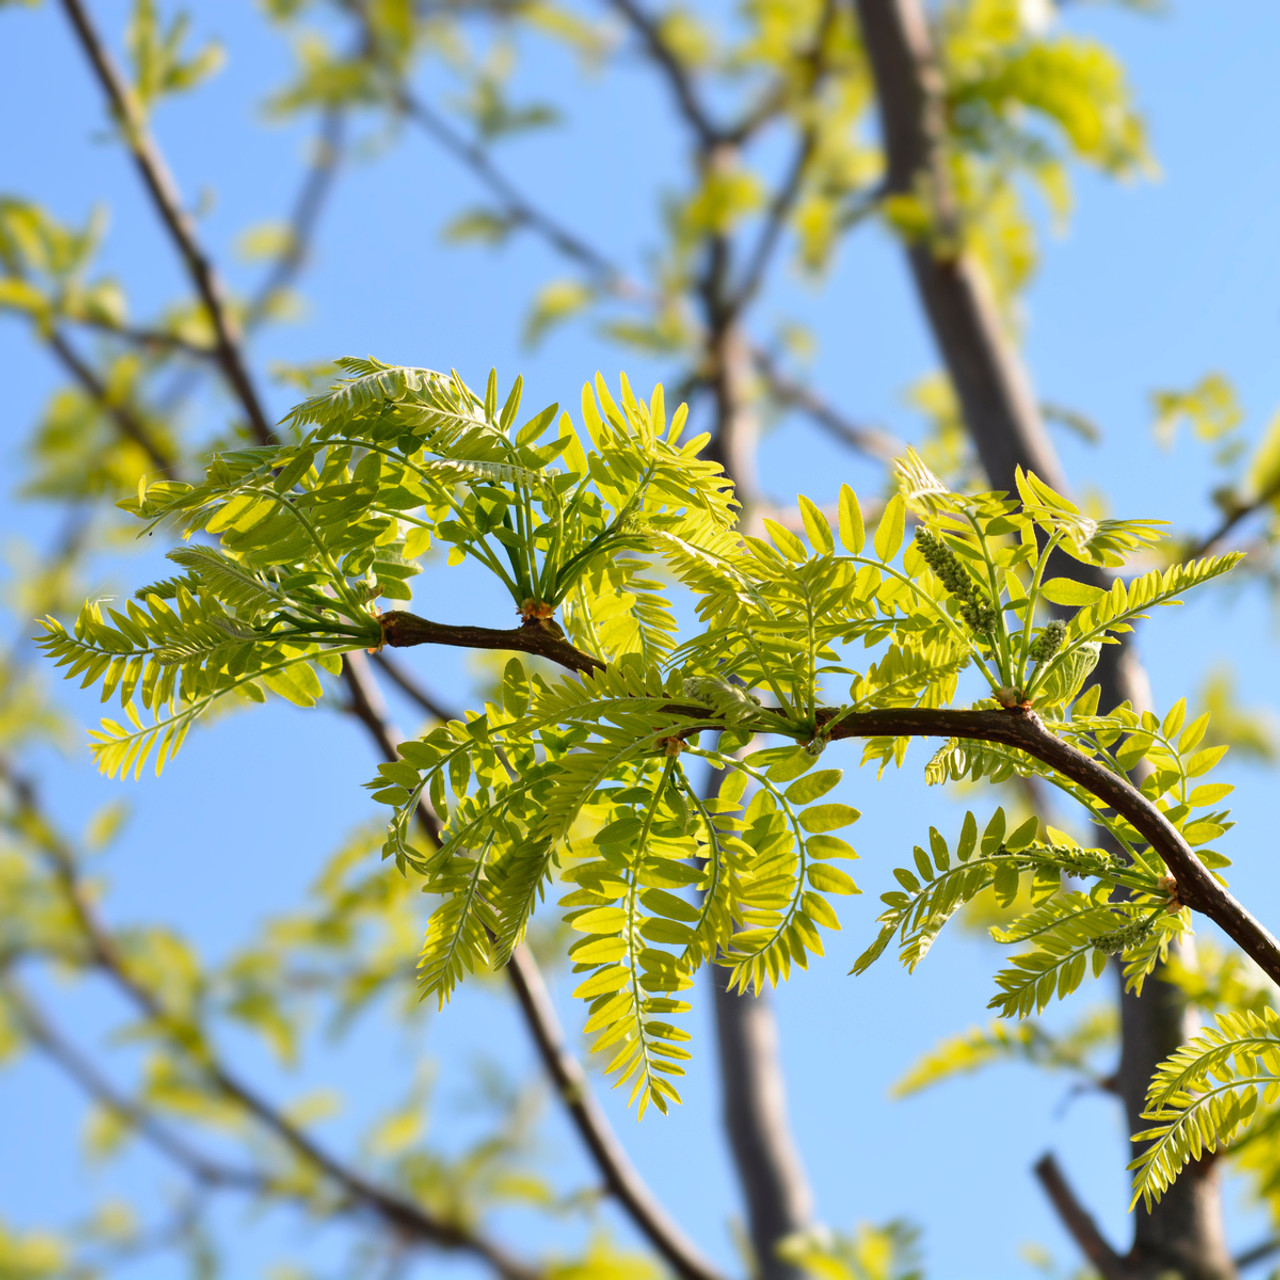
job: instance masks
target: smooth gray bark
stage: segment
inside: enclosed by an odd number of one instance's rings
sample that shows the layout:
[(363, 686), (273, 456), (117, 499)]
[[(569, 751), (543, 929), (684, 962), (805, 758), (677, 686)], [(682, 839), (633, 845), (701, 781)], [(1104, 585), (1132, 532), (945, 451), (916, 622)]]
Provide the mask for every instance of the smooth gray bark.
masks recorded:
[(732, 993), (725, 986), (729, 970), (712, 968), (722, 1091), (723, 1120), (746, 1204), (748, 1229), (762, 1280), (805, 1280), (806, 1272), (775, 1257), (777, 1241), (812, 1224), (813, 1206), (809, 1186), (788, 1120), (777, 1023), (770, 996)]

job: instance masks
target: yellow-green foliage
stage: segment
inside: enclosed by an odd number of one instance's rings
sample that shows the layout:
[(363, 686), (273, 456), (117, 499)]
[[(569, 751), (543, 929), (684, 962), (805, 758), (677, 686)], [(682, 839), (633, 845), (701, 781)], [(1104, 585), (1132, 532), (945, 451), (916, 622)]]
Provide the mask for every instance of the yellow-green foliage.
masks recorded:
[[(506, 963), (556, 881), (589, 1036), (641, 1110), (679, 1100), (687, 990), (699, 966), (723, 964), (737, 988), (775, 985), (822, 950), (821, 930), (840, 928), (837, 899), (859, 890), (840, 862), (857, 856), (838, 832), (858, 820), (858, 810), (830, 798), (842, 771), (819, 763), (845, 717), (862, 711), (953, 706), (966, 669), (977, 671), (979, 706), (1031, 704), (1054, 732), (1119, 773), (1147, 761), (1143, 790), (1213, 868), (1227, 861), (1205, 846), (1227, 830), (1221, 785), (1194, 783), (1222, 754), (1199, 746), (1206, 718), (1185, 727), (1181, 702), (1163, 720), (1122, 707), (1098, 715), (1096, 685), (1086, 686), (1101, 647), (1146, 611), (1231, 568), (1230, 555), (1150, 573), (1106, 590), (1045, 571), (1057, 551), (1090, 566), (1118, 566), (1161, 536), (1154, 521), (1092, 519), (1032, 475), (1018, 475), (1018, 498), (952, 493), (911, 450), (897, 465), (898, 486), (870, 531), (852, 488), (841, 489), (835, 521), (802, 495), (794, 528), (766, 518), (759, 534), (738, 529), (733, 488), (696, 439), (683, 440), (684, 405), (668, 418), (661, 387), (641, 401), (623, 379), (617, 400), (600, 378), (582, 394), (582, 434), (554, 405), (519, 424), (520, 381), (500, 404), (494, 375), (480, 396), (456, 376), (365, 360), (340, 361), (346, 378), (293, 410), (289, 444), (215, 454), (200, 485), (159, 481), (122, 504), (154, 527), (175, 527), (185, 543), (169, 553), (183, 575), (145, 588), (120, 611), (87, 604), (72, 633), (50, 618), (41, 644), (68, 672), (119, 696), (130, 725), (104, 720), (94, 750), (106, 773), (139, 770), (154, 746), (162, 766), (201, 713), (228, 696), (262, 700), (269, 691), (310, 706), (346, 652), (382, 642), (377, 601), (410, 602), (418, 558), (435, 542), (487, 569), (540, 628), (558, 610), (569, 642), (600, 666), (590, 676), (533, 677), (513, 658), (496, 701), (403, 744), (370, 787), (394, 811), (384, 852), (437, 898), (418, 965), (422, 989), (442, 1003), (469, 972)], [(954, 845), (935, 828), (885, 899), (878, 937), (855, 966), (863, 970), (897, 937), (906, 966), (918, 965), (954, 911), (989, 887), (1008, 906), (1029, 875), (1031, 902), (994, 936), (1021, 949), (997, 976), (992, 1006), (1007, 1017), (1040, 1011), (1119, 953), (1135, 988), (1189, 923), (1139, 834), (1086, 789), (1009, 746), (955, 739), (926, 765), (927, 782), (1034, 774), (1061, 788), (1111, 831), (1123, 855), (1085, 848), (1032, 820), (1010, 833), (998, 808), (982, 832), (970, 812)], [(863, 760), (902, 763), (908, 738), (869, 738)], [(438, 847), (421, 849), (412, 827), (423, 804), (441, 823)], [(692, 606), (697, 625), (680, 635), (674, 591)], [(693, 784), (693, 764), (720, 776), (709, 798)], [(833, 679), (848, 680), (848, 701), (824, 704)], [(1047, 602), (1070, 616), (1045, 619)]]

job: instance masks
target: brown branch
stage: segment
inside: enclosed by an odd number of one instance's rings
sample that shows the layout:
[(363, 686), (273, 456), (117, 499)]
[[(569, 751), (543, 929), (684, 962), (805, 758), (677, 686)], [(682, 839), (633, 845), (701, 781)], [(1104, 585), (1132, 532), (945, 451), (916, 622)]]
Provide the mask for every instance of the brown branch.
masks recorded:
[(605, 663), (579, 650), (540, 619), (530, 619), (520, 627), (506, 630), (462, 625), (439, 624), (397, 609), (381, 616), (384, 643), (392, 647), (407, 647), (425, 644), (438, 644), (455, 647), (504, 650), (527, 653), (546, 658), (569, 670), (587, 674), (604, 668)]
[[(776, 1046), (778, 1035), (776, 1016), (769, 999), (730, 993), (722, 973), (711, 972), (721, 1086), (723, 1125), (744, 1202), (746, 1226), (758, 1280), (802, 1280), (800, 1267), (778, 1255), (779, 1241), (811, 1226), (813, 1205), (802, 1159), (786, 1119), (786, 1084)], [(750, 399), (750, 347), (730, 291), (732, 244), (726, 233), (713, 233), (706, 238), (706, 266), (698, 286), (704, 321), (703, 356), (704, 380), (713, 401), (711, 438), (704, 456), (720, 463), (743, 505), (744, 528), (760, 533), (761, 506), (755, 472), (758, 425)], [(734, 162), (735, 146), (726, 143), (699, 149), (698, 162), (703, 171)]]
[(808, 126), (802, 132), (786, 176), (775, 193), (764, 216), (764, 223), (754, 250), (749, 258), (743, 279), (730, 303), (730, 311), (735, 314), (748, 306), (758, 293), (763, 283), (769, 262), (781, 238), (787, 217), (793, 209), (802, 189), (803, 181), (817, 142), (818, 130), (816, 126)]
[(569, 1051), (553, 1005), (540, 973), (526, 946), (516, 948), (508, 965), (508, 973), (535, 1039), (541, 1058), (585, 1146), (604, 1176), (608, 1191), (623, 1205), (635, 1225), (679, 1275), (689, 1280), (721, 1280), (721, 1276), (659, 1204), (630, 1161), (593, 1093), (581, 1064)]
[[(218, 335), (220, 359), (224, 373), (249, 413), (257, 437), (267, 444), (276, 439), (260, 410), (223, 305), (217, 275), (199, 247), (163, 161), (133, 109), (128, 92), (78, 0), (62, 1), (104, 86), (153, 199), (200, 288)], [(339, 1163), (216, 1062), (208, 1066), (212, 1080), (288, 1144), (356, 1198), (407, 1233), (481, 1256), (508, 1280), (527, 1280), (535, 1274), (482, 1238), (453, 1225), (434, 1220), (412, 1204), (368, 1182)], [(668, 1220), (628, 1162), (599, 1109), (574, 1114), (608, 1183), (652, 1242), (690, 1280), (711, 1280), (716, 1275)], [(604, 667), (534, 619), (509, 634), (482, 628), (445, 628), (408, 614), (384, 614), (384, 636), (388, 645), (434, 643), (511, 649), (547, 657), (576, 671), (587, 672)], [(165, 1013), (151, 992), (134, 981), (120, 961), (109, 938), (97, 925), (82, 895), (72, 895), (97, 961), (146, 1013), (161, 1021)], [(347, 655), (343, 671), (352, 699), (352, 711), (363, 722), (388, 760), (397, 758), (394, 732), (377, 704), (375, 688), (361, 670), (361, 655)], [(556, 1026), (537, 1021), (538, 1005), (522, 1002), (540, 1049), (563, 1040)], [(439, 840), (438, 820), (422, 805), (417, 815), (428, 834)], [(527, 983), (538, 974), (531, 957), (526, 955), (519, 970)], [(554, 1063), (544, 1048), (544, 1060), (553, 1077), (564, 1068), (563, 1051)], [(546, 234), (551, 225), (534, 221)], [(70, 878), (71, 863), (65, 862), (64, 873)]]
[[(759, 1280), (807, 1280), (808, 1271), (777, 1255), (777, 1242), (813, 1224), (813, 1195), (798, 1146), (788, 1120), (778, 1023), (771, 992), (732, 989), (730, 967), (711, 965), (710, 974), (720, 1072), (722, 1121), (746, 1205), (746, 1222)], [(702, 795), (709, 799), (717, 795), (729, 772), (711, 770)], [(758, 740), (741, 747), (739, 755), (749, 752)]]
[(141, 448), (158, 470), (167, 473), (175, 468), (176, 460), (154, 437), (143, 422), (131, 408), (113, 397), (95, 370), (83, 360), (60, 331), (54, 328), (46, 337), (49, 347), (80, 386), (112, 418), (123, 435)]
[(1048, 1196), (1064, 1226), (1084, 1255), (1104, 1280), (1130, 1280), (1129, 1272), (1123, 1260), (1105, 1239), (1092, 1217), (1079, 1201), (1052, 1154), (1045, 1154), (1033, 1167), (1033, 1171)]
[(600, 287), (620, 296), (633, 298), (645, 292), (603, 253), (524, 196), (493, 162), (487, 150), (477, 142), (466, 138), (421, 99), (407, 89), (399, 89), (394, 105), (408, 118), (416, 123), (444, 149), (474, 174), (501, 203), (504, 214), (514, 224), (533, 230), (564, 256), (582, 266)]
[(156, 210), (182, 258), (213, 326), (218, 361), (228, 382), (248, 416), (251, 432), (262, 443), (272, 443), (274, 436), (240, 352), (238, 328), (229, 313), (220, 276), (197, 239), (193, 222), (183, 207), (173, 177), (146, 124), (133, 93), (100, 36), (81, 0), (61, 0), (62, 6), (108, 100), (109, 107)]
[(390, 1190), (376, 1185), (338, 1161), (283, 1115), (214, 1060), (208, 1067), (210, 1077), (224, 1095), (238, 1103), (287, 1146), (327, 1176), (347, 1194), (374, 1212), (377, 1216), (404, 1233), (442, 1248), (470, 1254), (480, 1258), (505, 1280), (537, 1280), (538, 1271), (513, 1257), (500, 1247), (467, 1227), (437, 1218), (417, 1204)]
[(1280, 495), (1280, 480), (1264, 489), (1249, 501), (1232, 506), (1217, 527), (1205, 535), (1189, 549), (1186, 559), (1199, 558), (1209, 553), (1220, 543), (1241, 523), (1264, 507), (1274, 502)]
[[(585, 269), (598, 286), (616, 295), (631, 298), (640, 297), (645, 291), (627, 276), (607, 255), (525, 196), (494, 162), (489, 151), (480, 141), (466, 137), (443, 116), (405, 85), (399, 84), (391, 98), (395, 109), (416, 124), (444, 150), (465, 167), (500, 203), (504, 214), (512, 223), (532, 230), (542, 236), (550, 246)], [(361, 0), (344, 0), (344, 5), (361, 26), (363, 45), (375, 48), (376, 36)]]
[[(1047, 730), (1034, 711), (1016, 707), (1008, 710), (974, 710), (923, 708), (892, 708), (843, 713), (825, 708), (818, 712), (817, 728), (834, 719), (830, 740), (887, 736), (949, 737), (994, 742), (1018, 748), (1082, 786), (1131, 824), (1162, 859), (1176, 882), (1179, 901), (1217, 924), (1280, 985), (1280, 943), (1203, 865), (1180, 833), (1153, 803), (1127, 780)], [(437, 625), (409, 614), (395, 613), (382, 616), (390, 644), (434, 643), (537, 653), (572, 671), (589, 673), (605, 665), (540, 627), (527, 626), (510, 631)], [(672, 704), (670, 712), (706, 721), (706, 708)]]
[(761, 347), (753, 347), (750, 352), (754, 369), (770, 396), (780, 404), (793, 407), (803, 412), (818, 426), (837, 441), (859, 452), (880, 460), (889, 461), (902, 455), (906, 446), (889, 433), (875, 427), (861, 425), (847, 418), (811, 389), (783, 371), (772, 353)]
[[(886, 191), (923, 199), (934, 225), (925, 240), (903, 244), (918, 294), (958, 398), (964, 419), (992, 488), (1013, 491), (1016, 468), (1031, 471), (1063, 494), (1068, 490), (1023, 363), (1005, 331), (979, 264), (963, 251), (962, 221), (952, 185), (947, 133), (946, 86), (930, 29), (929, 12), (922, 0), (854, 0), (862, 37), (873, 72), (887, 162)], [(1192, 1258), (1196, 1273), (1230, 1275), (1215, 1183), (1192, 1165), (1171, 1195), (1133, 1215), (1133, 1255), (1161, 1259), (1175, 1270)], [(1190, 1032), (1185, 1000), (1162, 998), (1174, 993), (1157, 972), (1142, 994), (1121, 991), (1121, 1053), (1117, 1078), (1131, 1133), (1146, 1127), (1143, 1116), (1151, 1073)], [(1097, 673), (1105, 706), (1127, 702), (1141, 711), (1149, 701), (1149, 685), (1130, 645), (1106, 646)], [(1100, 571), (1073, 564), (1070, 573), (1106, 589), (1110, 584)]]
[[(218, 1068), (213, 1068), (217, 1084), (353, 1195), (405, 1230), (484, 1257), (508, 1280), (523, 1280), (533, 1274), (482, 1239), (427, 1217), (413, 1206), (369, 1184), (330, 1157), (238, 1081)], [(214, 321), (224, 321), (218, 332), (224, 372), (261, 430), (255, 433), (267, 444), (276, 438), (259, 413), (255, 419), (251, 407), (257, 403), (216, 288), (217, 278), (198, 247), (161, 158), (140, 126), (128, 130), (131, 149), (166, 223), (198, 280)], [(509, 633), (480, 628), (445, 628), (408, 614), (384, 614), (384, 636), (387, 644), (444, 643), (470, 647), (507, 648), (547, 657), (582, 673), (604, 666), (534, 620)], [(602, 1167), (608, 1185), (628, 1189), (629, 1198), (622, 1201), (628, 1209), (644, 1208), (647, 1216), (638, 1224), (665, 1257), (686, 1259), (690, 1280), (708, 1280), (712, 1275), (681, 1235), (668, 1236), (661, 1211), (629, 1165), (606, 1162)], [(347, 655), (343, 671), (351, 696), (351, 710), (363, 722), (387, 759), (396, 759), (395, 734), (377, 704), (373, 683), (362, 676), (360, 655)], [(127, 92), (77, 0), (62, 0), (123, 124), (135, 125)], [(96, 933), (96, 956), (140, 1006), (159, 1018), (163, 1013), (148, 991), (134, 983), (101, 933)], [(599, 1112), (591, 1122), (597, 1136), (591, 1150), (599, 1162), (622, 1149)], [(422, 805), (417, 816), (430, 836), (439, 839), (438, 820)], [(539, 1045), (557, 1040), (556, 1029), (534, 1023), (531, 1028)], [(525, 957), (524, 974), (536, 973), (531, 957)], [(85, 903), (85, 923), (93, 921)], [(545, 232), (549, 226), (535, 222)]]
[(1236, 900), (1204, 866), (1182, 836), (1155, 804), (1124, 778), (1048, 731), (1034, 712), (1017, 708), (1005, 710), (894, 709), (850, 713), (841, 717), (830, 738), (889, 736), (943, 736), (995, 742), (1018, 748), (1081, 785), (1130, 823), (1159, 855), (1176, 881), (1179, 902), (1216, 922), (1275, 982), (1280, 983), (1280, 942)]
[(103, 318), (87, 315), (68, 314), (64, 317), (68, 322), (107, 334), (144, 351), (148, 350), (161, 349), (203, 361), (218, 358), (216, 348), (191, 341), (177, 334), (161, 329), (117, 324)]
[[(398, 746), (404, 737), (389, 720), (376, 683), (371, 674), (364, 653), (344, 654), (342, 675), (351, 697), (347, 710), (363, 723), (385, 759), (390, 762), (399, 758)], [(419, 823), (432, 843), (439, 846), (441, 839), (441, 822), (424, 797), (419, 800), (416, 813)]]
[(1236, 1269), (1241, 1271), (1273, 1256), (1280, 1251), (1280, 1237), (1272, 1237), (1235, 1256), (1233, 1263)]
[(936, 222), (933, 238), (906, 246), (909, 263), (933, 333), (992, 485), (1012, 492), (1015, 467), (1032, 470), (1053, 488), (1065, 492), (1065, 482), (1020, 360), (1003, 333), (991, 293), (975, 263), (955, 249), (957, 214), (947, 168), (943, 85), (923, 6), (915, 0), (857, 0), (857, 13), (874, 76), (887, 161), (886, 193), (924, 197)]
[(402, 692), (426, 714), (441, 722), (461, 718), (458, 712), (442, 703), (397, 661), (392, 659), (385, 651), (374, 655), (373, 661)]

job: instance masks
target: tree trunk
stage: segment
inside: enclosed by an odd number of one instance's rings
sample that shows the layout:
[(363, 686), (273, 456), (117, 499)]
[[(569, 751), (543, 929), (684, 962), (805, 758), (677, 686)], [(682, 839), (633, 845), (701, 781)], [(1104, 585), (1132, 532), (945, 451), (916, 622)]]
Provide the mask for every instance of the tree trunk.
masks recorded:
[(812, 1224), (812, 1199), (802, 1163), (788, 1124), (776, 1018), (769, 995), (738, 994), (727, 990), (728, 969), (711, 968), (723, 1098), (723, 1118), (746, 1207), (749, 1233), (761, 1280), (804, 1280), (807, 1273), (776, 1257), (777, 1241)]
[[(886, 151), (888, 191), (922, 197), (932, 212), (934, 239), (908, 247), (911, 271), (937, 345), (955, 389), (968, 430), (992, 486), (1013, 492), (1015, 468), (1033, 471), (1053, 488), (1066, 492), (1066, 481), (1042, 422), (1026, 371), (1004, 331), (978, 266), (959, 249), (955, 209), (941, 148), (945, 125), (942, 78), (935, 59), (926, 14), (920, 0), (855, 0), (856, 12), (875, 81)], [(1187, 1280), (1227, 1280), (1235, 1274), (1222, 1231), (1219, 1189), (1211, 1167), (1202, 1164), (1189, 1167), (1160, 1203), (1134, 1213), (1134, 1240), (1124, 1268), (1136, 1280), (1175, 1275)], [(1145, 1126), (1140, 1118), (1146, 1087), (1158, 1063), (1183, 1041), (1189, 1032), (1186, 1006), (1157, 974), (1147, 984), (1143, 998), (1121, 995), (1121, 1049), (1118, 1084), (1131, 1132)], [(1149, 701), (1145, 676), (1130, 645), (1105, 646), (1098, 670), (1103, 708), (1128, 700), (1141, 709)], [(1072, 575), (1104, 586), (1103, 572), (1072, 562)]]

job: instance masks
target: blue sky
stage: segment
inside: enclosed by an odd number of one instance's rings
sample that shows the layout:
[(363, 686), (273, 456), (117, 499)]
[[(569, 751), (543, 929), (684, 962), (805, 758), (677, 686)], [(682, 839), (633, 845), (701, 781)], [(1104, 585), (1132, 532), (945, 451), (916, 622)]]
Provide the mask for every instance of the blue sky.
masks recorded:
[[(1041, 397), (1085, 411), (1106, 433), (1098, 446), (1057, 438), (1073, 484), (1105, 491), (1115, 511), (1207, 528), (1208, 451), (1184, 438), (1167, 454), (1152, 448), (1149, 392), (1220, 371), (1235, 381), (1254, 440), (1280, 402), (1275, 353), (1280, 320), (1279, 167), (1273, 144), (1280, 9), (1261, 0), (1214, 5), (1183, 0), (1157, 20), (1073, 4), (1072, 25), (1105, 37), (1124, 58), (1149, 122), (1162, 177), (1121, 187), (1082, 177), (1070, 233), (1046, 244), (1043, 270), (1030, 295), (1026, 353)], [(898, 1104), (886, 1100), (888, 1085), (940, 1035), (984, 1020), (996, 955), (970, 939), (950, 936), (910, 979), (887, 960), (862, 979), (845, 975), (870, 935), (878, 894), (931, 822), (955, 825), (955, 805), (922, 789), (917, 766), (878, 785), (848, 762), (847, 797), (866, 813), (854, 833), (865, 896), (851, 901), (826, 958), (777, 997), (793, 1117), (823, 1218), (836, 1227), (906, 1215), (923, 1226), (930, 1275), (998, 1280), (1031, 1274), (1017, 1247), (1034, 1239), (1074, 1266), (1075, 1256), (1028, 1174), (1033, 1160), (1052, 1146), (1115, 1241), (1126, 1241), (1122, 1121), (1107, 1100), (1067, 1097), (1067, 1085), (1011, 1067)], [(48, 759), (48, 795), (74, 826), (106, 800), (126, 795), (135, 815), (107, 865), (113, 918), (174, 920), (214, 957), (250, 936), (256, 921), (293, 903), (343, 832), (372, 815), (361, 786), (372, 760), (356, 729), (333, 715), (274, 706), (198, 730), (162, 782), (106, 783), (83, 760)], [(524, 308), (535, 287), (563, 269), (527, 237), (494, 254), (440, 245), (438, 228), (478, 195), (469, 176), (420, 137), (406, 136), (346, 173), (321, 229), (303, 320), (263, 336), (256, 364), (350, 353), (457, 369), (477, 384), (492, 366), (526, 375), (526, 404), (575, 401), (583, 379), (625, 366), (640, 387), (656, 372), (572, 325), (532, 353), (519, 344)], [(33, 195), (72, 221), (100, 200), (112, 208), (106, 260), (128, 283), (138, 317), (181, 288), (177, 268), (120, 152), (102, 140), (100, 106), (55, 7), (4, 11), (0, 118), (22, 122), (0, 140), (0, 189)], [(657, 87), (637, 69), (586, 82), (564, 56), (542, 50), (520, 82), (567, 103), (565, 127), (511, 147), (508, 167), (528, 189), (633, 265), (656, 236), (655, 186), (683, 154)], [(287, 53), (266, 36), (246, 0), (194, 6), (199, 27), (226, 40), (228, 67), (200, 96), (165, 110), (158, 127), (186, 195), (216, 192), (200, 230), (238, 287), (255, 279), (230, 248), (245, 226), (280, 216), (291, 198), (307, 130), (261, 124), (257, 98), (288, 71)], [(908, 439), (920, 432), (902, 389), (935, 363), (895, 245), (873, 228), (853, 238), (821, 292), (788, 277), (763, 301), (763, 315), (802, 314), (821, 336), (813, 377), (833, 402)], [(636, 1125), (611, 1095), (607, 1102), (638, 1164), (707, 1250), (728, 1265), (736, 1200), (717, 1124), (709, 1008), (695, 1008), (696, 1055), (683, 1110)], [(19, 1223), (54, 1221), (96, 1189), (154, 1186), (148, 1158), (70, 1181), (80, 1117), (74, 1094), (29, 1062), (0, 1076), (0, 1131), (22, 1159), (0, 1159), (0, 1214)], [(1191, 689), (1211, 665), (1232, 658), (1250, 704), (1280, 705), (1270, 605), (1254, 593), (1221, 593), (1150, 623), (1141, 640), (1159, 708)], [(426, 1049), (440, 1058), (439, 1098), (464, 1097), (482, 1053), (517, 1071), (530, 1060), (527, 1039), (505, 1002), (482, 989), (423, 1021)], [(305, 1081), (280, 1075), (247, 1044), (232, 1049), (278, 1095), (329, 1082), (353, 1094), (355, 1115), (370, 1104), (362, 1087), (393, 1066), (407, 1078), (419, 1050), (374, 1021), (346, 1050), (326, 1052)], [(765, 439), (760, 469), (773, 496), (830, 499), (842, 479), (874, 484), (871, 472), (799, 424)], [(1275, 778), (1240, 766), (1233, 885), (1265, 920), (1280, 914), (1265, 804)], [(10, 372), (0, 429), (7, 498), (20, 472), (20, 443), (57, 374), (15, 323), (0, 323), (0, 359)], [(436, 618), (506, 626), (503, 603), (471, 580), (434, 571), (418, 581), (416, 608)], [(240, 1235), (236, 1210), (222, 1215), (237, 1231), (234, 1274), (323, 1246), (287, 1220)], [(45, 540), (57, 525), (53, 512), (6, 500), (0, 507), (0, 536)], [(469, 679), (463, 658), (451, 651), (414, 657), (441, 690)], [(588, 1177), (567, 1129), (553, 1120), (547, 1133), (564, 1177)], [(61, 996), (85, 1029), (103, 1021), (100, 992)], [(1228, 1191), (1239, 1246), (1251, 1244), (1264, 1226)], [(149, 569), (103, 557), (103, 582), (133, 583)], [(461, 1142), (470, 1124), (446, 1105), (437, 1121), (443, 1142)], [(65, 703), (87, 723), (97, 700), (68, 690)], [(117, 31), (126, 6), (105, 0), (93, 9)], [(274, 389), (273, 409), (288, 408), (289, 392)], [(326, 1131), (340, 1145), (347, 1123)]]

